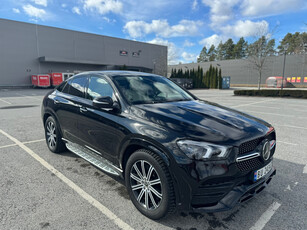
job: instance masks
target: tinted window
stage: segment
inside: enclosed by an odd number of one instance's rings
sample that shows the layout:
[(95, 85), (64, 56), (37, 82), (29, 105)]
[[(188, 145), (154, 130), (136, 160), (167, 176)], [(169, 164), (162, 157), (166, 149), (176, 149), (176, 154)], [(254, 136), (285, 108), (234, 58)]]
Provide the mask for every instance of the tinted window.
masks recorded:
[(61, 92), (62, 92), (62, 91), (64, 88), (66, 84), (66, 82), (62, 82), (56, 89)]
[(91, 100), (92, 100), (97, 97), (104, 97), (108, 96), (112, 98), (114, 98), (113, 96), (114, 92), (112, 87), (111, 86), (105, 79), (98, 77), (91, 77), (90, 80), (87, 93), (87, 98)]
[(186, 92), (171, 81), (164, 77), (149, 75), (151, 76), (126, 76), (122, 75), (113, 77), (114, 82), (119, 90), (128, 101), (129, 103), (134, 104), (159, 103), (176, 101), (180, 101), (193, 100), (193, 97)]
[(63, 89), (60, 91), (63, 93), (67, 93), (68, 94), (69, 93), (69, 89), (70, 87), (71, 81), (70, 81), (65, 84), (64, 85)]
[[(87, 77), (78, 77), (80, 78), (75, 78), (68, 82), (64, 89), (63, 90), (64, 93), (67, 93), (67, 90), (69, 94), (80, 97), (84, 97), (85, 87), (87, 83)], [(69, 88), (69, 89), (66, 88), (70, 87)]]

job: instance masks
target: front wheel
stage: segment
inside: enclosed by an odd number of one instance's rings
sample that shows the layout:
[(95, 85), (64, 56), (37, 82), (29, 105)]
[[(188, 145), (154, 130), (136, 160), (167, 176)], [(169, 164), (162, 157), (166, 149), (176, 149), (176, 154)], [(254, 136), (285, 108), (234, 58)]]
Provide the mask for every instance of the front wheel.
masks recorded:
[(157, 155), (147, 150), (144, 149), (138, 150), (132, 154), (128, 160), (125, 172), (126, 184), (130, 197), (133, 203), (140, 212), (151, 219), (159, 219), (163, 217), (174, 210), (175, 206), (175, 197), (173, 189), (173, 185), (171, 177), (167, 167), (161, 158)]
[(63, 152), (65, 149), (65, 143), (63, 142), (61, 134), (57, 123), (55, 119), (51, 116), (49, 116), (46, 121), (45, 124), (45, 136), (47, 145), (50, 151), (57, 153)]

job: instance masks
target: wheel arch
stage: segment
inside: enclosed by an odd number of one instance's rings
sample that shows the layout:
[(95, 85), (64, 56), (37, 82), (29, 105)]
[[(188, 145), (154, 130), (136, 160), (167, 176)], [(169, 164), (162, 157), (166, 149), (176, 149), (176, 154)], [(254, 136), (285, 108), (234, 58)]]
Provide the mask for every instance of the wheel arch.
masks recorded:
[(127, 140), (123, 145), (122, 150), (120, 153), (120, 160), (119, 158), (121, 168), (122, 168), (124, 172), (126, 165), (126, 164), (130, 156), (136, 151), (140, 149), (146, 149), (153, 152), (159, 156), (160, 156), (164, 163), (168, 166), (170, 165), (170, 161), (169, 156), (165, 153), (166, 151), (152, 142), (148, 140), (146, 140), (142, 138), (134, 138)]

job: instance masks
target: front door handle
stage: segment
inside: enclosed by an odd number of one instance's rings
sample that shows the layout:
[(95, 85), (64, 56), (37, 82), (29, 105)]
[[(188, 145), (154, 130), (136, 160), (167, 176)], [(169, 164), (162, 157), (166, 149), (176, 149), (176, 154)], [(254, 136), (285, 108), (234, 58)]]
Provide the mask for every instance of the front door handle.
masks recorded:
[(87, 112), (87, 108), (83, 107), (80, 107), (80, 112), (82, 113)]

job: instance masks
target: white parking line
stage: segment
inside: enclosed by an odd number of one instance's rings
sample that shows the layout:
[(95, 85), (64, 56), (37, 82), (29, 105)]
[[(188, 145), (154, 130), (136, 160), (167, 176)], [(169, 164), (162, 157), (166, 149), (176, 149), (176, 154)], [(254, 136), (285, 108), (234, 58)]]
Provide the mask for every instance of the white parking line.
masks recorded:
[(27, 144), (39, 142), (45, 141), (47, 139), (37, 139), (39, 140), (35, 140), (24, 142), (21, 143), (26, 144)]
[(307, 130), (307, 128), (305, 127), (301, 127), (289, 125), (276, 125), (279, 126), (291, 128), (299, 129), (303, 129)]
[(11, 103), (0, 98), (0, 102), (1, 101), (8, 104), (13, 104)]
[(277, 210), (281, 205), (280, 203), (276, 202), (274, 202), (260, 217), (256, 223), (255, 223), (253, 227), (250, 228), (250, 230), (262, 230), (272, 217)]
[(42, 165), (54, 174), (67, 185), (71, 188), (83, 198), (88, 202), (95, 207), (103, 214), (108, 218), (114, 222), (119, 228), (124, 229), (134, 229), (118, 217), (111, 211), (82, 189), (72, 181), (65, 176), (51, 165), (39, 156), (29, 148), (21, 142), (0, 129), (0, 133), (1, 133), (13, 141), (17, 145), (25, 151)]
[(303, 173), (306, 174), (307, 174), (307, 166), (306, 164), (303, 170)]
[[(297, 119), (306, 119), (305, 117), (301, 117), (293, 115), (287, 115), (275, 113), (271, 113), (263, 112), (248, 110), (247, 108), (247, 113), (256, 113), (270, 115), (278, 116), (287, 117), (293, 117)], [(235, 106), (234, 107), (235, 109)]]
[[(27, 144), (34, 143), (38, 142), (45, 141), (45, 139), (38, 139), (40, 140), (35, 140), (24, 142), (21, 143), (23, 144)], [(11, 144), (2, 146), (0, 146), (0, 149), (10, 147), (17, 146), (16, 142), (15, 144)]]
[(0, 146), (0, 149), (10, 147), (18, 145), (16, 144), (10, 144), (8, 145)]
[(256, 104), (267, 102), (272, 101), (278, 100), (276, 99), (270, 99), (268, 100), (264, 100), (251, 103), (236, 105), (238, 106), (233, 106), (233, 108), (238, 108), (239, 107), (251, 105)]
[(299, 144), (292, 143), (281, 141), (277, 141), (277, 143), (281, 143), (284, 144), (297, 146)]
[(31, 98), (37, 100), (42, 101), (42, 99), (39, 99), (34, 96), (29, 96), (17, 93), (15, 93), (23, 97)]

